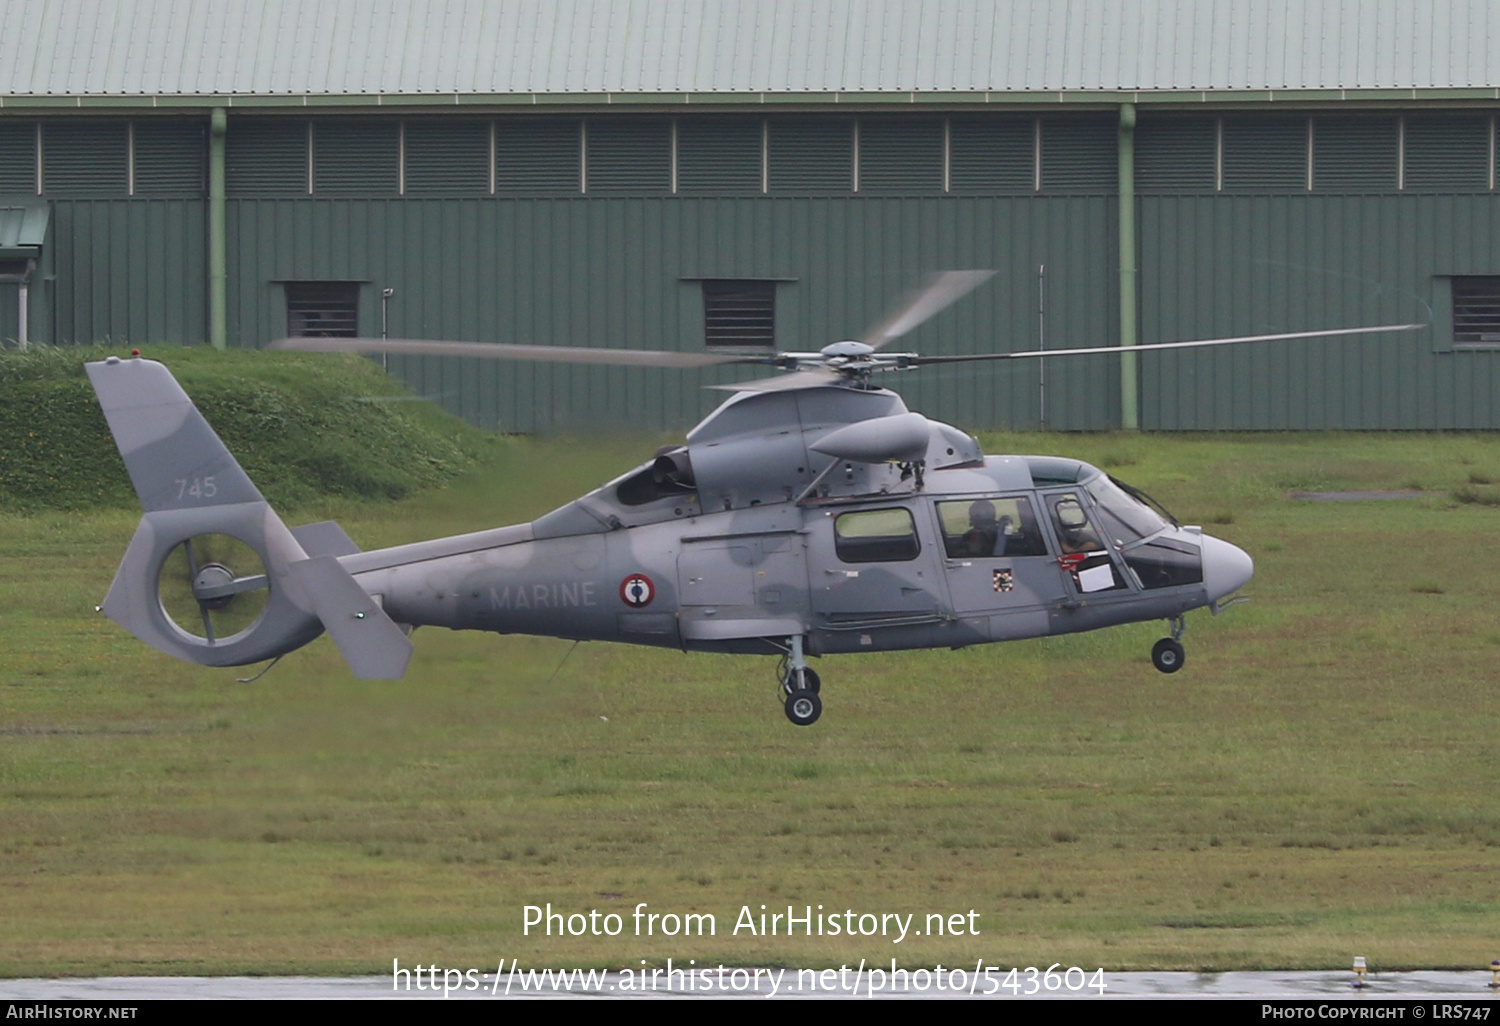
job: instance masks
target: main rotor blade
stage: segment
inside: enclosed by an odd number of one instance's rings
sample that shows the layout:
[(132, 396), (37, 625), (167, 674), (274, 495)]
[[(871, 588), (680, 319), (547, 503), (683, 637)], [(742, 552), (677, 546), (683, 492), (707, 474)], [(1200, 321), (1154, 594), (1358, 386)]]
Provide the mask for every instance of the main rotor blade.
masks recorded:
[(861, 340), (877, 349), (912, 330), (993, 276), (994, 270), (942, 271), (932, 276), (883, 321), (868, 330)]
[(765, 379), (758, 379), (732, 384), (711, 385), (706, 387), (719, 390), (740, 392), (747, 391), (762, 392), (781, 391), (810, 388), (836, 384), (845, 379), (842, 374), (831, 370), (819, 368), (815, 369), (794, 371), (781, 376)]
[(1428, 327), (1428, 324), (1400, 324), (1284, 333), (1147, 344), (1131, 346), (1110, 346), (1079, 348), (1066, 348), (1006, 353), (975, 354), (925, 357), (915, 356), (909, 359), (910, 365), (917, 366), (983, 361), (1066, 356), (1129, 353), (1134, 352), (1219, 346), (1255, 342), (1382, 333), (1415, 330)]
[(726, 354), (496, 343), (453, 342), (399, 339), (300, 337), (282, 339), (270, 344), (269, 348), (308, 352), (343, 352), (454, 356), (564, 363), (649, 367), (690, 368), (733, 364), (764, 365), (773, 362), (771, 358)]

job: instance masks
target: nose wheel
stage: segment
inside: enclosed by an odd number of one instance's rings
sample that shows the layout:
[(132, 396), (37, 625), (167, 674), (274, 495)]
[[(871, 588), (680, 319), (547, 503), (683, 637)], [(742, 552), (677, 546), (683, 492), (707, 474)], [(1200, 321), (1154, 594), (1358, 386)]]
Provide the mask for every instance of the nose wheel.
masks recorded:
[(821, 681), (816, 671), (807, 666), (802, 649), (802, 637), (789, 638), (788, 654), (783, 658), (779, 673), (780, 689), (787, 718), (795, 725), (808, 726), (817, 721), (823, 711), (820, 696)]
[(1183, 645), (1171, 638), (1162, 638), (1153, 647), (1151, 656), (1154, 667), (1164, 673), (1173, 673), (1180, 669), (1183, 664), (1185, 656)]
[(1185, 619), (1179, 615), (1169, 621), (1172, 632), (1170, 637), (1163, 638), (1156, 642), (1151, 653), (1152, 664), (1162, 673), (1175, 673), (1182, 667), (1185, 657), (1184, 649), (1180, 642), (1180, 638), (1185, 630)]
[(784, 707), (787, 718), (795, 725), (808, 726), (817, 721), (821, 714), (822, 706), (820, 697), (817, 693), (804, 689), (790, 692), (785, 700)]

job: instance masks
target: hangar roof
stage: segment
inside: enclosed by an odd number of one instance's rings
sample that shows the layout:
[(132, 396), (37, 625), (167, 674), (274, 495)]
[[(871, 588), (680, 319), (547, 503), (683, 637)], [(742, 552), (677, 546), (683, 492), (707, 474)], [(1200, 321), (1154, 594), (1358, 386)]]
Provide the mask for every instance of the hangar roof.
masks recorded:
[(306, 103), (778, 102), (1068, 101), (1467, 98), (1500, 99), (1500, 6), (1489, 0), (714, 0), (116, 0), (0, 0), (0, 103), (6, 107), (205, 102), (233, 104)]

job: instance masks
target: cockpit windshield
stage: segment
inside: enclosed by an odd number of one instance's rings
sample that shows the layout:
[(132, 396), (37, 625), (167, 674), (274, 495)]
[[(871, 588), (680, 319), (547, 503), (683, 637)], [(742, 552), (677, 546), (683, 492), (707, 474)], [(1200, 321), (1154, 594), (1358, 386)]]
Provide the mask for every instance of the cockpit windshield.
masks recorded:
[(1083, 484), (1093, 499), (1097, 508), (1101, 525), (1118, 546), (1125, 546), (1160, 531), (1168, 525), (1158, 513), (1107, 475), (1102, 473)]

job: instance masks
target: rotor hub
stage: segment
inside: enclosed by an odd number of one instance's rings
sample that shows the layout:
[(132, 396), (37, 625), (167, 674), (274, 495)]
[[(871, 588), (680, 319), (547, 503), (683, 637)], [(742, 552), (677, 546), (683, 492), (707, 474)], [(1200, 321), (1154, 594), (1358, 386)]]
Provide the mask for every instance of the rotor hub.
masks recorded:
[(230, 569), (220, 563), (210, 563), (200, 568), (195, 576), (192, 585), (194, 596), (203, 607), (210, 610), (221, 610), (227, 607), (234, 595), (225, 591), (226, 587), (234, 582), (235, 576)]
[(876, 351), (874, 347), (866, 343), (855, 340), (844, 340), (825, 346), (819, 352), (825, 359), (832, 360), (836, 359), (849, 360), (865, 359), (874, 355)]

